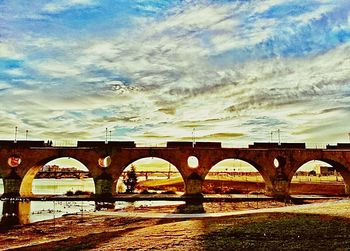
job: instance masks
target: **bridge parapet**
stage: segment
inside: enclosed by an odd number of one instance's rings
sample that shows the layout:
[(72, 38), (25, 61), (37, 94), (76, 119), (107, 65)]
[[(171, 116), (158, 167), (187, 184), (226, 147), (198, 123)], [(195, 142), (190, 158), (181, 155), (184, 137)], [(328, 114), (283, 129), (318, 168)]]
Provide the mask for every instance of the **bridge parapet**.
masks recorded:
[(136, 147), (136, 145), (134, 141), (106, 141), (108, 142), (102, 141), (78, 141), (77, 144), (78, 147), (111, 147), (109, 146), (120, 148), (132, 148)]
[(220, 148), (222, 147), (221, 142), (198, 142), (180, 141), (170, 141), (168, 142), (167, 143), (167, 147), (170, 148)]
[(12, 140), (0, 140), (0, 147), (19, 147), (23, 148), (34, 147), (41, 147), (46, 145), (47, 144), (43, 141), (34, 141), (20, 140), (16, 141)]
[(350, 143), (337, 143), (337, 145), (328, 145), (327, 144), (326, 149), (350, 149)]
[(248, 146), (248, 148), (253, 149), (269, 149), (273, 148), (286, 149), (304, 149), (306, 148), (306, 144), (304, 143), (285, 143), (267, 142), (254, 142), (253, 144)]

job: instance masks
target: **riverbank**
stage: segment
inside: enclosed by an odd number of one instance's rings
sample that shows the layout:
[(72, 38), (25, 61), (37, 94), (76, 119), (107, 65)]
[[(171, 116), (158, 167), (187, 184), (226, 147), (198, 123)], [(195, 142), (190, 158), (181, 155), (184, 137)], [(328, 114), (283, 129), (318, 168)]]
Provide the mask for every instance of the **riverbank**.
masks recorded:
[[(215, 217), (205, 218), (206, 213), (195, 219), (169, 218), (158, 216), (153, 218), (124, 215), (117, 215), (118, 211), (109, 212), (105, 210), (105, 216), (98, 212), (81, 215), (69, 215), (57, 219), (19, 226), (10, 230), (2, 231), (0, 236), (1, 250), (14, 250), (18, 249), (25, 250), (137, 250), (196, 250), (263, 249), (267, 250), (316, 249), (329, 250), (333, 249), (350, 250), (350, 201), (346, 199), (339, 201), (296, 206), (290, 206), (267, 209), (256, 209), (236, 210), (236, 215), (227, 215), (223, 217)], [(156, 208), (153, 212), (165, 212), (170, 215), (169, 209)], [(146, 209), (141, 209), (137, 212), (150, 212)], [(131, 208), (123, 213), (133, 212)]]
[[(265, 184), (261, 178), (254, 176), (237, 176), (233, 177), (217, 176), (211, 176), (204, 181), (203, 186), (203, 194), (244, 194), (253, 193), (264, 194), (265, 190)], [(303, 177), (302, 181), (293, 181), (290, 186), (290, 194), (295, 195), (301, 194), (306, 195), (322, 195), (341, 196), (345, 195), (345, 187), (342, 180), (335, 181), (335, 178), (327, 180), (325, 176), (323, 182), (317, 177)], [(184, 184), (182, 178), (170, 178), (172, 179), (152, 180), (148, 180), (139, 182), (137, 187), (140, 191), (149, 190), (160, 190), (177, 192), (180, 191), (184, 192)]]

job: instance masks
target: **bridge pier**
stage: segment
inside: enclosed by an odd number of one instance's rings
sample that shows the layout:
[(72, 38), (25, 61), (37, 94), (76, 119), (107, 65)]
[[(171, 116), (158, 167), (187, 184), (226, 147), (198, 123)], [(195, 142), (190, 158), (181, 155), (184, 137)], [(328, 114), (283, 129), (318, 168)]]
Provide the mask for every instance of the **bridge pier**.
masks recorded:
[(6, 177), (3, 178), (3, 182), (4, 192), (2, 196), (3, 197), (16, 197), (20, 196), (20, 189), (22, 181), (22, 178), (16, 173), (15, 169), (12, 169), (10, 174)]
[(345, 184), (347, 183), (344, 184), (345, 188), (345, 189), (344, 193), (345, 191), (345, 195), (350, 195), (350, 184)]
[(350, 193), (350, 171), (346, 170), (342, 169), (344, 170), (340, 170), (340, 173), (343, 179), (344, 185), (344, 193), (345, 195), (349, 195)]
[(284, 198), (289, 197), (289, 193), (290, 183), (288, 180), (276, 179), (274, 182), (274, 187), (273, 196), (279, 198)]
[(185, 195), (198, 196), (202, 196), (202, 186), (204, 181), (201, 176), (196, 173), (192, 173), (191, 175), (186, 178), (184, 178), (185, 188)]
[(266, 190), (265, 194), (268, 196), (270, 196), (278, 198), (285, 198), (289, 197), (290, 181), (289, 181), (284, 177), (280, 176), (276, 176), (272, 181), (270, 186), (268, 185), (266, 185)]
[(95, 196), (98, 197), (111, 197), (113, 193), (113, 179), (111, 176), (104, 172), (99, 176), (95, 178), (94, 177), (95, 189)]

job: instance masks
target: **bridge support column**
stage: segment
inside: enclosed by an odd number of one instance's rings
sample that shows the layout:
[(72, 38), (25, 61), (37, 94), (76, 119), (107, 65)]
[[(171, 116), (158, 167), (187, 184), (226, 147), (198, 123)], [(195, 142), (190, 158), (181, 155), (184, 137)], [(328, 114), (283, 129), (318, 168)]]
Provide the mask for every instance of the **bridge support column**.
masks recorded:
[(202, 186), (204, 181), (201, 176), (200, 176), (196, 173), (192, 173), (191, 175), (186, 178), (184, 178), (185, 186), (185, 195), (198, 196), (202, 196)]
[(266, 195), (271, 196), (278, 198), (285, 198), (289, 197), (290, 182), (286, 179), (284, 177), (280, 177), (276, 176), (272, 181), (272, 186), (266, 186)]
[(344, 185), (345, 187), (345, 195), (350, 195), (350, 184), (345, 183)]
[(2, 196), (3, 197), (16, 197), (20, 196), (20, 189), (22, 181), (22, 178), (16, 173), (15, 169), (12, 169), (10, 174), (7, 177), (3, 178), (3, 182), (4, 192)]
[(95, 178), (94, 177), (95, 189), (95, 196), (98, 197), (110, 197), (112, 196), (113, 188), (113, 182), (114, 184), (112, 177), (106, 173), (102, 173), (101, 175)]
[(346, 170), (341, 170), (340, 173), (343, 179), (344, 185), (344, 193), (345, 195), (349, 195), (350, 193), (350, 171)]
[(201, 176), (196, 173), (192, 173), (191, 175), (185, 178), (184, 177), (185, 187), (185, 192), (184, 196), (186, 203), (187, 204), (181, 205), (179, 206), (177, 210), (181, 213), (201, 213), (205, 212), (202, 199), (203, 199), (202, 188), (204, 180), (203, 180)]

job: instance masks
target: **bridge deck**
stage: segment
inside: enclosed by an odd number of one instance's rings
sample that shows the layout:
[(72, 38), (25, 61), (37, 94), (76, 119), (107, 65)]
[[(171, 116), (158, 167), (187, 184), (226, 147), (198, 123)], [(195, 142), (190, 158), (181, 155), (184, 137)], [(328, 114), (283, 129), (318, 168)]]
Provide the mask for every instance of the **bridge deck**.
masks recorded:
[[(263, 201), (268, 201), (275, 200), (275, 198), (261, 194), (207, 194), (202, 197), (196, 196), (185, 196), (177, 194), (120, 194), (114, 197), (106, 198), (100, 198), (88, 196), (60, 196), (44, 195), (28, 197), (16, 198), (11, 198), (11, 200), (34, 201), (100, 201), (109, 202), (124, 201), (128, 202), (143, 201), (179, 201), (202, 202), (222, 202)], [(344, 198), (340, 196), (336, 196), (330, 197), (331, 196), (308, 195), (295, 195), (290, 197), (295, 200), (313, 200), (336, 199)], [(3, 198), (0, 200), (10, 200), (7, 198)]]

